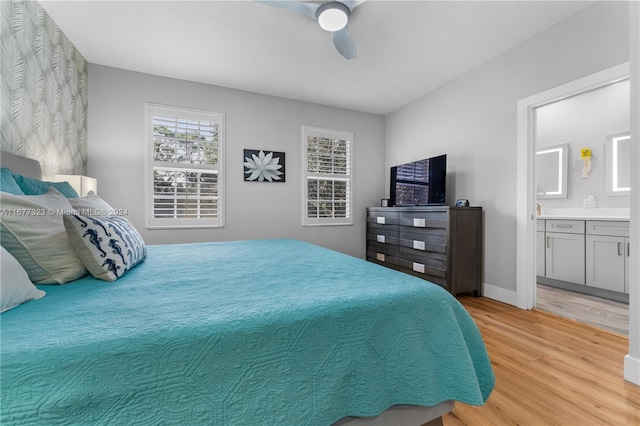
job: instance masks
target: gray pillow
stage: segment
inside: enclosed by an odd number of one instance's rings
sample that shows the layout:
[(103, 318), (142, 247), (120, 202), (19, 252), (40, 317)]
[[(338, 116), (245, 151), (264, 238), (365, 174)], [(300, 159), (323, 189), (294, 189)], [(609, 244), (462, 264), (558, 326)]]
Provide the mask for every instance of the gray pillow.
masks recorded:
[(87, 270), (73, 250), (63, 224), (63, 214), (73, 212), (72, 207), (64, 196), (54, 188), (50, 188), (46, 194), (40, 195), (16, 195), (0, 192), (0, 202), (2, 206), (2, 213), (0, 233), (2, 245), (22, 266), (28, 274), (31, 281), (37, 284), (63, 284), (81, 277), (87, 274)]

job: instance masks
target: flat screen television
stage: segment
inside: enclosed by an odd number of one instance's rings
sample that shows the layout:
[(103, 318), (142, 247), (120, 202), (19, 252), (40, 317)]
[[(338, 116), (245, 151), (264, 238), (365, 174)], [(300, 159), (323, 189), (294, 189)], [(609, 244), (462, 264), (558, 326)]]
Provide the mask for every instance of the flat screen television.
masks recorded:
[(446, 204), (446, 154), (396, 166), (391, 167), (390, 192), (390, 206), (396, 206), (442, 205)]

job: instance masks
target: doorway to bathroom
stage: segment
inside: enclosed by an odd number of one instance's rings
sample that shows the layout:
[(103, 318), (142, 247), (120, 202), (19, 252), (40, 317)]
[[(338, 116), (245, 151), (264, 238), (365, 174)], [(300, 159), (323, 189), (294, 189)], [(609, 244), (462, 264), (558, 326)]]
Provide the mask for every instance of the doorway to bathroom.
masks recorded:
[(536, 229), (536, 273), (534, 306), (539, 309), (621, 334), (628, 334), (628, 281), (630, 194), (630, 95), (629, 78), (621, 79), (538, 106), (534, 110)]

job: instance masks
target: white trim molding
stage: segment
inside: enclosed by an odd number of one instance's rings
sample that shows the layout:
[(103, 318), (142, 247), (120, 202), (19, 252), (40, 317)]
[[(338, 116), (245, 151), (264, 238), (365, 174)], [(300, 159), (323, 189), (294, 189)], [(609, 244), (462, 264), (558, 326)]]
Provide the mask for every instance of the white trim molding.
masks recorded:
[[(640, 240), (640, 172), (637, 167), (632, 167), (631, 174), (630, 215), (630, 235), (631, 241), (635, 241), (632, 255), (635, 260), (630, 260), (629, 281), (629, 353), (624, 360), (624, 379), (640, 386), (640, 253), (638, 249)], [(630, 131), (632, 140), (631, 149), (632, 164), (636, 164), (640, 158), (640, 2), (632, 1), (629, 5), (630, 18), (629, 23), (631, 76), (630, 81)]]
[(624, 359), (624, 376), (625, 380), (640, 386), (640, 359), (634, 358), (629, 354), (627, 354)]
[(485, 283), (483, 285), (483, 296), (512, 306), (517, 306), (516, 301), (516, 292), (512, 290), (508, 290), (501, 287), (496, 286)]

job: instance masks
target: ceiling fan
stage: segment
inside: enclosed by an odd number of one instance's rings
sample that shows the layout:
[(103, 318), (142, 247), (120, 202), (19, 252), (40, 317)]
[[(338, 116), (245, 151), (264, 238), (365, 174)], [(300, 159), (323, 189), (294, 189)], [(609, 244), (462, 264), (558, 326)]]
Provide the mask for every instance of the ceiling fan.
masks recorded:
[(342, 56), (349, 60), (357, 57), (357, 51), (350, 31), (347, 25), (350, 16), (354, 9), (366, 0), (319, 1), (313, 0), (257, 0), (258, 2), (263, 3), (280, 8), (290, 10), (307, 16), (317, 21), (321, 28), (331, 33), (335, 47)]

